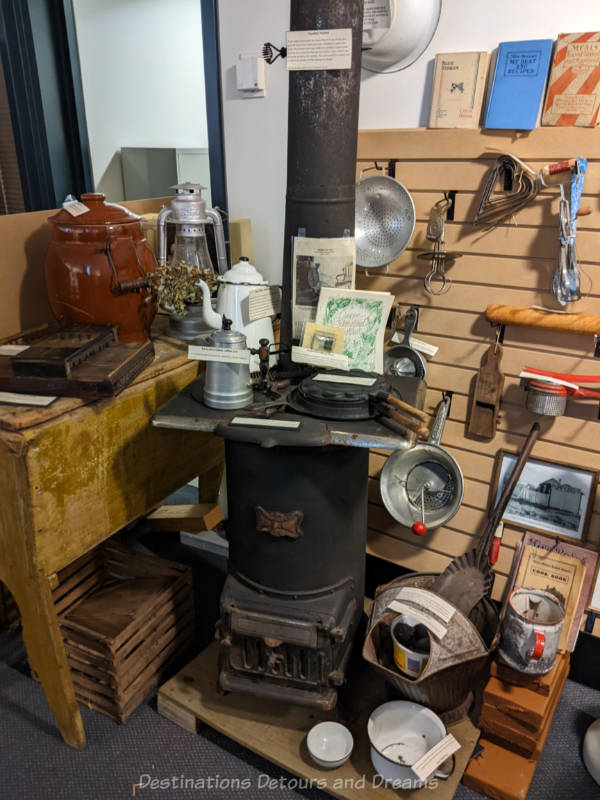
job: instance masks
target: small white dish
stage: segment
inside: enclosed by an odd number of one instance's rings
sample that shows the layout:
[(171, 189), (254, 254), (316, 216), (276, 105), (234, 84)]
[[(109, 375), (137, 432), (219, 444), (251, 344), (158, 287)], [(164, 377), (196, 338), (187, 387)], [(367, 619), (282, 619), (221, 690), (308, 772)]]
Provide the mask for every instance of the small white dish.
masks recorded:
[(340, 766), (346, 762), (352, 753), (353, 745), (353, 738), (348, 728), (337, 722), (327, 721), (316, 724), (308, 733), (306, 741), (309, 753), (313, 761), (321, 767), (332, 769)]

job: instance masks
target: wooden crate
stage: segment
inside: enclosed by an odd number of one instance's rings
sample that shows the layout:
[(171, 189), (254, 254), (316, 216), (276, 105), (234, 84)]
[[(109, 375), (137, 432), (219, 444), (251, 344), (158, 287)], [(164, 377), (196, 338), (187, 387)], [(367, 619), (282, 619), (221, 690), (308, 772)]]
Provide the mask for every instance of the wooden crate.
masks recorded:
[(130, 552), (119, 544), (109, 541), (85, 555), (58, 573), (53, 597), (59, 616), (61, 631), (77, 699), (81, 703), (122, 723), (156, 687), (167, 670), (185, 651), (193, 638), (194, 618), (192, 574), (188, 567), (156, 557)]

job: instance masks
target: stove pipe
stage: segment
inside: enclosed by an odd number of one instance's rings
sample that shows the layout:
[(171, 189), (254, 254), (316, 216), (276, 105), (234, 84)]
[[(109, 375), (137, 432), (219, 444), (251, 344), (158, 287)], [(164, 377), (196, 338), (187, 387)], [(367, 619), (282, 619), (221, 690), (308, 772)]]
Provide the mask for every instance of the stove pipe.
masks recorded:
[[(352, 60), (350, 70), (292, 71), (289, 78), (288, 133), (288, 153), (281, 326), (281, 345), (284, 350), (292, 345), (292, 238), (303, 228), (307, 237), (338, 237), (354, 235), (355, 206), (355, 182), (363, 16), (363, 0), (292, 0), (290, 30), (306, 30), (352, 28)], [(291, 355), (284, 352), (280, 356), (283, 368), (290, 368)]]

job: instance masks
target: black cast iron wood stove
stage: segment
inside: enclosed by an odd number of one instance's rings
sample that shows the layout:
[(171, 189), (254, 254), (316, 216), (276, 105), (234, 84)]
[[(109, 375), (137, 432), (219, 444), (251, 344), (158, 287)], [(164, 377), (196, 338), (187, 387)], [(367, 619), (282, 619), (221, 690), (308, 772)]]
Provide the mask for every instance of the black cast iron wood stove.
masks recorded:
[[(152, 422), (160, 427), (214, 432), (226, 440), (229, 560), (228, 575), (221, 597), (219, 682), (222, 688), (326, 708), (334, 707), (363, 607), (368, 497), (369, 448), (395, 449), (409, 444), (374, 418), (368, 394), (391, 388), (406, 402), (422, 408), (426, 386), (420, 379), (374, 376), (371, 387), (315, 381), (309, 376), (290, 392), (286, 408), (267, 420), (257, 416), (262, 394), (255, 392), (256, 405), (237, 411), (217, 411), (201, 404), (203, 378), (198, 379), (164, 407)], [(252, 425), (235, 423), (239, 416), (254, 421)], [(268, 427), (272, 422), (286, 427)]]
[[(408, 444), (371, 417), (368, 394), (388, 387), (382, 376), (376, 376), (372, 387), (314, 382), (309, 378), (290, 393), (288, 406), (270, 421), (296, 425), (291, 428), (265, 428), (234, 424), (234, 416), (253, 416), (252, 407), (236, 412), (219, 412), (202, 406), (202, 385), (188, 387), (154, 418), (159, 427), (212, 431), (226, 439), (228, 498), (229, 573), (221, 598), (219, 682), (223, 688), (327, 708), (334, 706), (363, 607), (369, 447), (398, 448)], [(289, 349), (292, 342), (291, 275), (292, 237), (302, 233), (309, 237), (343, 237), (354, 230), (356, 157), (363, 0), (291, 0), (291, 30), (352, 28), (352, 62), (350, 70), (290, 71), (288, 154), (281, 335), (283, 369), (291, 367)], [(389, 378), (400, 398), (422, 408), (426, 386), (421, 380)]]

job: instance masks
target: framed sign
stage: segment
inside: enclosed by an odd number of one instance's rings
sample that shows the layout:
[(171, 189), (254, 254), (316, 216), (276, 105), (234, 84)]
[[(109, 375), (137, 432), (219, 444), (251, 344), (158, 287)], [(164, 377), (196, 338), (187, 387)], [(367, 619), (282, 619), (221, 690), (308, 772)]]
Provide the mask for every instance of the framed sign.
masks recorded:
[[(560, 463), (529, 458), (502, 517), (506, 523), (531, 530), (551, 534), (561, 538), (585, 542), (595, 498), (598, 476), (596, 471)], [(496, 504), (518, 456), (501, 449), (497, 456), (492, 495), (492, 505)]]

